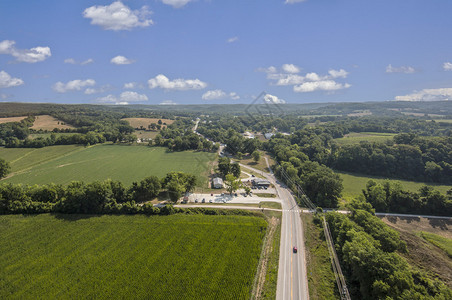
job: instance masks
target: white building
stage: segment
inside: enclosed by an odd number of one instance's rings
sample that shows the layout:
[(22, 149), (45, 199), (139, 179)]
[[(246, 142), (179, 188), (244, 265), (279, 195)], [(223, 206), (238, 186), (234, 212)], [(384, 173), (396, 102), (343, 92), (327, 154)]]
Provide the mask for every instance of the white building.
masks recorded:
[(213, 181), (213, 187), (217, 189), (219, 189), (223, 188), (223, 180), (220, 178), (214, 178)]

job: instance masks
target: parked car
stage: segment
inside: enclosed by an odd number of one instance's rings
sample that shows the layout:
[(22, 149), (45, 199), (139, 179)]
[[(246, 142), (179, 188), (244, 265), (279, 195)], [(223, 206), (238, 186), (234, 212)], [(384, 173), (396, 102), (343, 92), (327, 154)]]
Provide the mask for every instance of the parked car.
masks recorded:
[(205, 198), (203, 198), (202, 201), (202, 203), (205, 203)]
[(197, 200), (196, 198), (195, 203), (198, 203), (198, 199)]
[(214, 201), (210, 200), (209, 199), (209, 203), (212, 203)]
[(297, 253), (298, 251), (297, 247), (294, 246), (293, 249), (293, 253)]
[(253, 175), (252, 173), (252, 177), (255, 177), (254, 173)]

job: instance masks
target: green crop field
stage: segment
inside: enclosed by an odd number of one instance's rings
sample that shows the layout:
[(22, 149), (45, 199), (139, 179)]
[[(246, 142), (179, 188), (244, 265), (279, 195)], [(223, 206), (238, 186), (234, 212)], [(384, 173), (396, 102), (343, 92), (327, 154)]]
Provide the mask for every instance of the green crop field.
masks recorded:
[(77, 180), (88, 182), (107, 179), (120, 180), (126, 185), (130, 185), (134, 181), (138, 181), (150, 175), (162, 177), (171, 171), (180, 171), (198, 175), (201, 183), (207, 180), (208, 166), (215, 157), (214, 153), (197, 152), (193, 151), (175, 152), (168, 152), (166, 148), (156, 147), (103, 144), (88, 147), (71, 145), (67, 146), (54, 146), (37, 149), (11, 148), (0, 148), (0, 157), (10, 162), (12, 168), (10, 176), (1, 182), (32, 184), (44, 184), (52, 182), (60, 184), (66, 184), (72, 181)]
[(44, 215), (24, 216), (12, 215), (0, 216), (0, 299), (207, 299), (249, 299), (266, 229), (266, 222), (260, 217), (188, 215), (180, 214), (168, 216), (124, 216)]
[(384, 142), (388, 140), (392, 139), (395, 134), (389, 133), (364, 132), (360, 132), (362, 133), (350, 133), (341, 138), (334, 139), (337, 143), (343, 145), (356, 144), (362, 141), (375, 142)]
[[(344, 189), (342, 193), (344, 197), (349, 197), (356, 196), (362, 193), (362, 189), (365, 189), (367, 182), (372, 179), (376, 182), (381, 183), (386, 179), (375, 177), (339, 172), (335, 172), (343, 179), (343, 183)], [(424, 185), (432, 186), (434, 189), (439, 191), (444, 194), (448, 190), (452, 188), (451, 186), (443, 185), (436, 185), (429, 183), (423, 183), (411, 181), (403, 180), (395, 180), (401, 183), (402, 187), (406, 189), (411, 191), (416, 192)]]

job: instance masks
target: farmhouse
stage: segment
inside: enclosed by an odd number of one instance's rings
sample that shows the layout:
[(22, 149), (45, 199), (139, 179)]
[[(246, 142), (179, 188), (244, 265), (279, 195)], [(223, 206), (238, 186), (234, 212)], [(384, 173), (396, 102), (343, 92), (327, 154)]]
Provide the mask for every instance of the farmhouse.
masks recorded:
[(268, 188), (270, 186), (270, 182), (269, 181), (264, 179), (256, 178), (251, 181), (253, 186), (260, 187), (266, 187)]
[(223, 188), (223, 180), (220, 178), (214, 178), (213, 181), (213, 187), (217, 189)]

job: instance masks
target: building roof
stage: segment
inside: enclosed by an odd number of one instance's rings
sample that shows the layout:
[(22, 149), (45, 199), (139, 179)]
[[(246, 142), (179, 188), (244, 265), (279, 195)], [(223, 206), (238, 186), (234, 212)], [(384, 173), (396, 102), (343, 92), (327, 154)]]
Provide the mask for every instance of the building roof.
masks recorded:
[(215, 178), (213, 179), (213, 183), (214, 185), (219, 184), (221, 184), (222, 186), (223, 182), (222, 178), (216, 177), (218, 178)]

